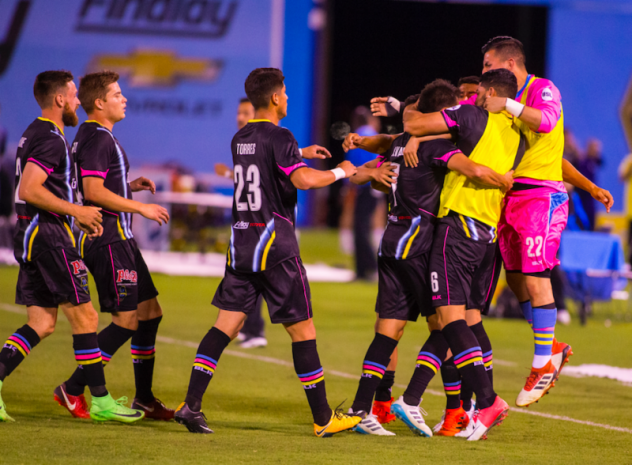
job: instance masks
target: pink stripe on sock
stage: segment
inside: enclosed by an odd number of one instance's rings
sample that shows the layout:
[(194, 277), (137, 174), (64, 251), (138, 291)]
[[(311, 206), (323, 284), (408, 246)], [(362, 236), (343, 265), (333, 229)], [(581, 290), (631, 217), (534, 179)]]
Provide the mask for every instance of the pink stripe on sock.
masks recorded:
[(64, 256), (66, 265), (70, 276), (73, 287), (75, 291), (77, 303), (78, 306), (80, 304), (78, 294), (73, 275), (70, 270), (69, 266), (68, 265), (68, 261), (64, 250), (62, 248), (62, 252)]
[(444, 386), (444, 390), (447, 391), (453, 391), (460, 390), (461, 386), (462, 385), (459, 385), (455, 386)]
[(365, 364), (363, 365), (363, 369), (367, 369), (375, 371), (383, 374), (386, 371), (382, 369), (373, 365), (369, 365)]
[(323, 371), (320, 371), (320, 372), (314, 375), (307, 377), (300, 378), (301, 382), (305, 382), (313, 380), (319, 378), (323, 376)]
[(75, 355), (75, 359), (78, 360), (92, 360), (101, 357), (101, 353), (99, 352), (93, 354), (89, 354)]
[(478, 351), (475, 351), (460, 358), (455, 360), (454, 363), (458, 365), (459, 364), (464, 361), (472, 359), (477, 357), (482, 358), (482, 352)]
[(433, 359), (427, 356), (421, 355), (419, 356), (418, 356), (417, 360), (423, 360), (428, 362), (434, 365), (435, 367), (440, 368), (440, 365)]
[(214, 369), (216, 369), (216, 365), (211, 362), (210, 362), (207, 360), (199, 358), (196, 358), (194, 362), (197, 363), (203, 364), (213, 368)]
[(156, 352), (155, 349), (147, 350), (143, 350), (131, 349), (131, 353), (133, 354), (144, 355), (148, 355), (152, 354)]
[(30, 352), (29, 348), (25, 345), (23, 341), (22, 341), (18, 338), (14, 336), (11, 336), (7, 339), (19, 344), (25, 351), (28, 354), (26, 355), (30, 354)]

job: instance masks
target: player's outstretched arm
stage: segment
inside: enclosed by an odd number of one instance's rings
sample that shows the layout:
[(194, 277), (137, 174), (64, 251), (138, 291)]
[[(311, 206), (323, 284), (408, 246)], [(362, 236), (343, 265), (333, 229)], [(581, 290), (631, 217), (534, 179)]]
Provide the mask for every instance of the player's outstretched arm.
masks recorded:
[(72, 216), (76, 218), (79, 226), (83, 231), (94, 237), (99, 236), (102, 231), (102, 215), (100, 212), (101, 208), (79, 206), (59, 198), (46, 189), (43, 185), (49, 175), (38, 165), (34, 163), (27, 163), (23, 172), (18, 193), (20, 200), (24, 201), (41, 209), (65, 216)]
[(511, 189), (513, 185), (513, 170), (503, 175), (500, 174), (488, 167), (474, 162), (461, 153), (455, 153), (449, 160), (447, 165), (450, 170), (456, 171), (465, 176), (472, 181), (487, 188), (495, 188), (499, 189), (504, 193)]
[(305, 190), (325, 187), (340, 179), (348, 178), (356, 174), (356, 167), (348, 161), (344, 161), (338, 165), (335, 169), (326, 171), (317, 170), (307, 167), (302, 167), (293, 171), (290, 176), (290, 180), (297, 189)]
[(563, 181), (568, 183), (591, 194), (593, 198), (603, 204), (608, 212), (610, 212), (614, 202), (613, 198), (610, 192), (597, 186), (584, 176), (569, 162), (565, 159), (562, 160)]
[(420, 143), (431, 140), (442, 139), (452, 140), (452, 136), (449, 134), (442, 134), (440, 135), (429, 136), (419, 137), (411, 137), (408, 142), (404, 149), (403, 156), (405, 163), (406, 167), (417, 167), (419, 162), (418, 157), (418, 150)]
[(148, 190), (153, 194), (156, 192), (155, 183), (149, 179), (141, 176), (135, 180), (130, 183), (130, 187), (133, 192)]
[(390, 117), (399, 114), (401, 106), (401, 102), (392, 96), (386, 97), (376, 97), (370, 100), (370, 104), (371, 102), (370, 108), (373, 115), (376, 116)]
[(397, 175), (391, 162), (387, 162), (379, 164), (377, 159), (368, 162), (361, 166), (357, 167), (357, 173), (349, 179), (351, 182), (357, 185), (362, 185), (371, 182), (372, 186), (374, 182), (384, 187), (387, 193), (390, 188), (391, 184), (396, 181)]
[(404, 111), (403, 119), (404, 121), (404, 131), (414, 136), (423, 136), (443, 134), (449, 133), (448, 126), (440, 112), (424, 113), (411, 109), (412, 105), (408, 105)]
[(542, 110), (524, 105), (509, 98), (503, 97), (493, 97), (489, 96), (484, 104), (484, 108), (491, 113), (499, 113), (505, 110), (517, 117), (527, 125), (531, 130), (539, 132), (548, 132), (552, 129), (540, 131), (542, 124), (543, 113)]
[(325, 148), (321, 146), (317, 145), (313, 145), (300, 149), (301, 155), (303, 159), (326, 159), (332, 157), (331, 153)]
[(345, 153), (351, 150), (359, 148), (363, 149), (371, 153), (381, 154), (387, 151), (391, 146), (393, 142), (400, 134), (395, 135), (385, 134), (379, 134), (372, 136), (361, 136), (355, 133), (351, 133), (346, 136), (343, 142), (342, 146)]
[(147, 218), (157, 222), (160, 226), (164, 221), (165, 225), (169, 220), (169, 214), (165, 208), (156, 204), (144, 204), (140, 202), (124, 198), (116, 194), (105, 187), (103, 178), (93, 176), (83, 177), (83, 187), (85, 199), (90, 202), (109, 210), (132, 213), (138, 213)]

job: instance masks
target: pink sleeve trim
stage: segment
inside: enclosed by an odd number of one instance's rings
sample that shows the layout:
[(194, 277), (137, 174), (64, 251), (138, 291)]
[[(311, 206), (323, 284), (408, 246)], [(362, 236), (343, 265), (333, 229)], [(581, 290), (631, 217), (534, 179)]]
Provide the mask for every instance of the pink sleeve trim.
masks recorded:
[(42, 163), (37, 160), (33, 158), (29, 158), (28, 160), (27, 158), (27, 163), (30, 162), (34, 162), (44, 170), (45, 170), (48, 175), (49, 175), (53, 172), (54, 168), (46, 168)]
[(467, 99), (460, 102), (458, 103), (461, 105), (475, 105), (477, 96), (476, 94), (474, 95), (473, 95)]
[(442, 110), (441, 113), (449, 129), (450, 128), (455, 127), (459, 127), (459, 124), (457, 123), (453, 120), (446, 114), (444, 110)]
[(385, 157), (381, 155), (377, 157), (378, 162), (377, 163), (377, 168), (378, 168), (384, 163)]
[(454, 150), (447, 153), (441, 157), (438, 157), (437, 160), (439, 160), (443, 161), (447, 163), (452, 156), (458, 153), (462, 153), (461, 151), (457, 149), (458, 150)]
[(105, 179), (109, 171), (109, 169), (105, 171), (87, 170), (81, 168), (81, 175), (82, 177), (91, 176), (96, 176)]
[(279, 165), (276, 165), (288, 176), (294, 171), (299, 168), (308, 166), (306, 163), (302, 162), (296, 164), (286, 168)]

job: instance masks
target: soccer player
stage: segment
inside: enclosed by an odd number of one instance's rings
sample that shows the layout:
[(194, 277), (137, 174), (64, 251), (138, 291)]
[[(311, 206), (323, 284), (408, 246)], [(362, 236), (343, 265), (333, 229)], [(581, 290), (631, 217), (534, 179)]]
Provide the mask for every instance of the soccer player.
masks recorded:
[[(128, 182), (129, 163), (125, 151), (112, 132), (114, 125), (125, 118), (126, 100), (118, 83), (119, 75), (109, 70), (85, 75), (80, 79), (79, 98), (89, 118), (79, 128), (72, 149), (77, 165), (80, 191), (86, 204), (101, 207), (104, 215), (103, 234), (90, 242), (82, 232), (76, 247), (96, 281), (101, 311), (112, 314), (112, 323), (98, 334), (98, 343), (102, 352), (103, 366), (107, 364), (119, 348), (131, 338), (131, 349), (136, 385), (136, 394), (131, 407), (145, 413), (145, 418), (168, 421), (173, 418), (174, 410), (166, 408), (153, 394), (152, 385), (155, 357), (155, 342), (162, 311), (156, 297), (158, 293), (132, 233), (132, 213), (138, 213), (161, 224), (169, 221), (167, 209), (155, 204), (143, 204), (132, 199), (132, 192), (147, 190), (155, 192), (155, 183), (143, 177)], [(87, 381), (84, 371), (77, 369), (69, 379), (54, 390), (55, 400), (76, 418), (86, 418), (87, 414), (83, 392)]]
[[(453, 355), (455, 364), (464, 382), (469, 384), (476, 394), (479, 411), (473, 431), (467, 440), (477, 440), (506, 416), (508, 404), (496, 394), (485, 370), (480, 343), (466, 322), (466, 309), (471, 296), (488, 290), (495, 263), (497, 228), (504, 194), (501, 190), (481, 188), (459, 173), (452, 170), (447, 176), (443, 187), (434, 239), (429, 259), (430, 280), (433, 306), (437, 309), (439, 325)], [(404, 113), (404, 130), (416, 136), (451, 133), (456, 142), (456, 146), (472, 160), (491, 168), (498, 173), (513, 170), (524, 153), (524, 139), (509, 113), (491, 114), (482, 108), (488, 96), (515, 96), (517, 84), (515, 76), (507, 70), (498, 69), (483, 74), (477, 93), (477, 106), (461, 105), (436, 113), (426, 114), (409, 110)], [(414, 420), (413, 406), (408, 410)]]
[(463, 77), (459, 79), (457, 86), (459, 90), (459, 101), (466, 100), (477, 94), (477, 89), (481, 79), (477, 76), (469, 76), (467, 77)]
[(312, 189), (324, 187), (356, 173), (355, 167), (346, 161), (329, 171), (320, 171), (309, 168), (302, 160), (297, 143), (290, 131), (277, 125), (287, 114), (287, 95), (282, 72), (274, 68), (258, 68), (251, 72), (245, 83), (246, 94), (256, 109), (255, 117), (233, 137), (232, 146), (235, 186), (232, 234), (228, 251), (225, 275), (216, 292), (212, 303), (220, 309), (215, 324), (200, 343), (193, 365), (187, 396), (176, 411), (175, 420), (194, 433), (212, 433), (201, 410), (202, 398), (214, 374), (221, 354), (240, 329), (247, 315), (254, 311), (258, 296), (263, 295), (266, 300), (272, 323), (282, 323), (291, 338), (295, 370), (304, 388), (314, 419), (315, 436), (325, 437), (354, 427), (362, 418), (332, 411), (327, 402), (323, 370), (317, 352), (309, 287), (301, 260), (294, 228), (297, 189)]
[[(448, 352), (448, 345), (441, 331), (436, 313), (432, 306), (431, 293), (432, 284), (429, 278), (428, 262), (445, 175), (448, 171), (460, 173), (479, 188), (508, 190), (513, 183), (512, 171), (502, 175), (487, 167), (469, 160), (451, 141), (441, 138), (420, 143), (418, 151), (418, 163), (415, 167), (403, 164), (403, 154), (410, 135), (405, 133), (395, 139), (391, 147), (373, 169), (369, 170), (375, 163), (371, 162), (360, 168), (352, 183), (372, 181), (375, 188), (377, 179), (384, 179), (382, 170), (385, 166), (400, 174), (389, 190), (389, 211), (388, 224), (382, 239), (378, 255), (379, 282), (376, 309), (378, 316), (375, 337), (365, 357), (362, 375), (352, 409), (357, 414), (368, 411), (376, 389), (382, 380), (391, 357), (403, 333), (407, 321), (416, 321), (419, 314), (426, 317), (431, 333), (417, 357), (417, 368), (405, 393), (392, 406), (392, 411), (409, 426), (415, 434), (430, 437), (433, 433), (423, 420), (419, 406), (423, 392), (444, 361)], [(445, 80), (436, 80), (425, 87), (413, 107), (424, 113), (438, 112), (457, 104), (458, 89)], [(355, 430), (364, 434), (393, 435), (381, 426), (373, 413), (365, 417)], [(486, 292), (467, 308), (483, 308), (489, 287), (494, 278), (491, 274), (483, 285)], [(347, 139), (362, 144), (363, 139), (351, 134)], [(482, 294), (476, 287), (472, 294)], [(403, 106), (411, 104), (409, 96)], [(495, 259), (492, 252), (489, 258)]]
[[(568, 162), (563, 163), (562, 159), (564, 144), (564, 120), (560, 93), (551, 81), (527, 73), (522, 42), (510, 37), (500, 36), (490, 40), (482, 49), (484, 55), (483, 72), (498, 69), (507, 69), (517, 77), (519, 90), (515, 100), (509, 96), (497, 96), (488, 98), (484, 108), (493, 113), (505, 111), (515, 116), (519, 127), (527, 139), (527, 150), (515, 173), (516, 182), (506, 198), (502, 217), (498, 227), (500, 248), (507, 273), (507, 282), (519, 300), (525, 317), (533, 329), (535, 350), (531, 372), (524, 387), (516, 399), (516, 406), (527, 406), (537, 401), (551, 389), (572, 352), (570, 345), (555, 341), (556, 309), (550, 279), (552, 269), (561, 262), (557, 257), (561, 235), (566, 225), (568, 216), (568, 196), (562, 181), (568, 181), (568, 171), (577, 181), (578, 175)], [(612, 204), (611, 194), (585, 179), (580, 179), (581, 185), (573, 184), (587, 191), (609, 209)]]
[[(75, 357), (92, 395), (92, 404), (89, 415), (95, 421), (113, 420), (128, 423), (142, 419), (145, 413), (125, 407), (113, 399), (106, 389), (101, 354), (97, 337), (98, 316), (90, 301), (86, 266), (76, 248), (75, 239), (72, 232), (74, 217), (83, 234), (95, 238), (103, 232), (101, 208), (75, 205), (76, 170), (64, 132), (65, 126), (76, 126), (78, 120), (76, 111), (80, 104), (72, 74), (67, 71), (46, 71), (37, 76), (34, 86), (34, 96), (43, 114), (30, 124), (19, 142), (16, 158), (15, 201), (18, 219), (14, 241), (14, 253), (20, 267), (16, 292), (16, 303), (27, 307), (28, 322), (9, 337), (0, 352), (0, 391), (4, 381), (41, 340), (54, 332), (59, 306), (67, 317), (72, 327)], [(12, 421), (3, 402), (0, 397), (0, 421)]]

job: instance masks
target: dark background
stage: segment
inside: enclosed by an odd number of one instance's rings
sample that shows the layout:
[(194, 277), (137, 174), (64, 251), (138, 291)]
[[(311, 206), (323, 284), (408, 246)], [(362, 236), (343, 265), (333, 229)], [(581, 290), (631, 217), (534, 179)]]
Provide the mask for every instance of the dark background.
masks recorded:
[[(483, 57), (480, 49), (490, 38), (500, 35), (509, 35), (522, 41), (525, 47), (528, 71), (539, 76), (545, 75), (548, 9), (544, 7), (519, 6), (444, 4), (401, 1), (370, 0), (334, 0), (329, 13), (329, 36), (326, 41), (329, 80), (328, 111), (322, 117), (329, 120), (327, 126), (336, 121), (349, 121), (350, 114), (357, 105), (368, 105), (372, 97), (393, 95), (402, 101), (409, 95), (419, 93), (424, 85), (438, 78), (444, 78), (456, 84), (460, 77), (481, 74)], [(339, 182), (331, 187), (327, 224), (336, 227), (339, 214)], [(339, 142), (328, 139), (332, 154), (331, 168), (345, 158)], [(384, 133), (388, 125), (399, 132), (401, 128), (401, 118), (382, 118)]]

